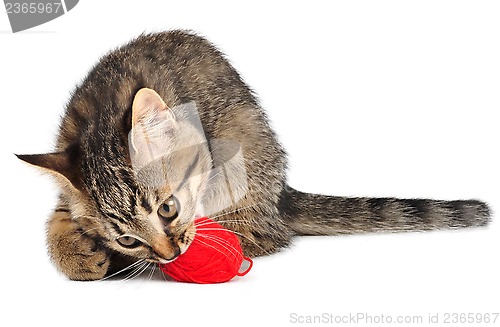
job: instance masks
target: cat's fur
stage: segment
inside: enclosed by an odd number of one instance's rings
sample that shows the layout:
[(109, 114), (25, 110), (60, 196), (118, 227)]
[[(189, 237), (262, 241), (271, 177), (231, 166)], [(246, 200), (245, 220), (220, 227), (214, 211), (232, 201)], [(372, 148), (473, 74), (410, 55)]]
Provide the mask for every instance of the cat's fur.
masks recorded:
[[(244, 156), (248, 187), (246, 195), (234, 205), (224, 210), (227, 214), (219, 217), (221, 224), (238, 233), (246, 256), (258, 256), (272, 253), (289, 245), (293, 235), (328, 235), (388, 231), (420, 231), (444, 228), (455, 228), (486, 225), (491, 212), (486, 204), (477, 200), (443, 201), (419, 199), (371, 198), (351, 198), (306, 194), (290, 188), (286, 182), (286, 154), (270, 127), (266, 116), (253, 93), (221, 53), (204, 38), (184, 31), (171, 31), (157, 34), (143, 35), (103, 57), (73, 93), (61, 123), (55, 154), (18, 156), (23, 160), (50, 171), (58, 180), (61, 190), (60, 200), (48, 224), (48, 247), (52, 260), (63, 273), (74, 280), (96, 280), (134, 260), (144, 259), (156, 262), (172, 259), (189, 246), (195, 231), (192, 221), (197, 212), (198, 192), (206, 183), (206, 176), (199, 179), (181, 199), (180, 218), (173, 222), (161, 220), (155, 212), (173, 192), (172, 187), (156, 188), (139, 183), (131, 162), (128, 135), (133, 125), (149, 114), (153, 115), (193, 101), (198, 109), (206, 139), (232, 139), (240, 144)], [(121, 234), (137, 235), (147, 244), (138, 249), (126, 249), (116, 243)], [(188, 131), (179, 127), (178, 135), (172, 134), (169, 142), (178, 142)], [(201, 153), (202, 165), (210, 165), (210, 154)]]

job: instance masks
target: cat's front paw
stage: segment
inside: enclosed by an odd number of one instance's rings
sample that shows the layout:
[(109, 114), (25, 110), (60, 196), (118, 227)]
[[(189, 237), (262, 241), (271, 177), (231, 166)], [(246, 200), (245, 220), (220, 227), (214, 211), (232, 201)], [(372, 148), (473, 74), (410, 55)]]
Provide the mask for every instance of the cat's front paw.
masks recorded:
[(110, 263), (110, 259), (105, 250), (97, 245), (95, 240), (84, 235), (73, 235), (79, 239), (70, 245), (69, 245), (60, 256), (60, 268), (71, 280), (95, 280), (102, 279), (107, 273)]
[(105, 248), (101, 246), (91, 237), (75, 222), (64, 216), (64, 213), (55, 213), (49, 223), (48, 236), (49, 249), (52, 259), (62, 273), (72, 280), (95, 280), (102, 279), (107, 273), (110, 263), (110, 257)]

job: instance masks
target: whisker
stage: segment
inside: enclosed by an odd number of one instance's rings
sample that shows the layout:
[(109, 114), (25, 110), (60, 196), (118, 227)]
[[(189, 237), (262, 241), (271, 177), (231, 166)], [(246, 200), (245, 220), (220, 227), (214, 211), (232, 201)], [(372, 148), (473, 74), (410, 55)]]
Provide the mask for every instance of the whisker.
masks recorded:
[(153, 263), (147, 262), (141, 271), (136, 274), (136, 275), (131, 278), (127, 279), (130, 280), (134, 279), (136, 278), (146, 271), (150, 265)]
[[(256, 246), (264, 252), (264, 253), (269, 254), (271, 253), (269, 252), (263, 248), (254, 240), (243, 234), (232, 230), (217, 228), (199, 228), (201, 229), (196, 229), (200, 231), (221, 230), (228, 231), (237, 235), (247, 240)], [(201, 235), (203, 234), (199, 234), (197, 235)]]
[(169, 281), (166, 277), (166, 276), (162, 269), (160, 269), (161, 274), (164, 280), (167, 282)]
[(156, 264), (154, 264), (152, 269), (151, 270), (151, 271), (149, 275), (148, 280), (152, 280), (152, 278), (154, 274), (156, 268)]
[[(206, 239), (210, 240), (215, 243), (219, 245), (225, 249), (232, 254), (235, 258), (237, 257), (239, 252), (235, 247), (225, 240), (219, 237), (212, 235), (201, 235), (200, 233), (200, 236), (202, 236)], [(229, 258), (227, 254), (226, 256)]]
[[(238, 225), (244, 225), (253, 226), (251, 223), (240, 220), (234, 219), (228, 219), (226, 220), (218, 220), (215, 222), (220, 223), (235, 223)], [(194, 225), (197, 227), (201, 227), (207, 225), (209, 225), (213, 222), (209, 221), (205, 221)]]
[(144, 261), (139, 265), (137, 266), (123, 278), (120, 282), (122, 282), (127, 280), (134, 275), (143, 268), (146, 263)]
[(135, 278), (141, 275), (149, 268), (150, 268), (153, 263), (149, 262), (145, 268), (144, 266), (144, 269), (138, 274), (133, 278)]
[(136, 261), (128, 266), (124, 268), (119, 271), (114, 273), (99, 280), (99, 281), (103, 281), (113, 277), (123, 272), (133, 268), (133, 267), (138, 265), (144, 262), (146, 260), (142, 259), (139, 259), (141, 260)]
[(216, 218), (227, 215), (247, 209), (252, 208), (257, 206), (257, 204), (253, 204), (253, 205), (246, 206), (241, 208), (238, 208), (230, 212), (224, 213), (222, 213), (218, 215), (210, 217), (211, 219), (215, 220), (215, 218)]
[(222, 237), (217, 235), (207, 234), (198, 234), (199, 237), (201, 237), (215, 239), (221, 242), (221, 244), (230, 244), (230, 242)]
[(229, 258), (227, 254), (222, 252), (221, 250), (215, 247), (210, 244), (199, 239), (195, 239), (195, 241), (197, 241), (208, 247), (209, 247), (220, 253)]
[(120, 282), (122, 282), (134, 279), (135, 278), (141, 274), (147, 268), (149, 264), (148, 262), (144, 261), (143, 264), (142, 264), (137, 267), (130, 273)]

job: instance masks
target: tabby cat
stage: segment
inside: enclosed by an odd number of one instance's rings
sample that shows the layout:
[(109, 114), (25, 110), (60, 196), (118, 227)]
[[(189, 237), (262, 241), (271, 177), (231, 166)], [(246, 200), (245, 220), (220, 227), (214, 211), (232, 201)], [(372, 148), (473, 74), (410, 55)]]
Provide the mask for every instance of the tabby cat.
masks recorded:
[[(266, 116), (255, 96), (221, 52), (205, 39), (187, 31), (170, 31), (141, 36), (103, 57), (73, 93), (60, 126), (56, 148), (53, 153), (17, 156), (23, 160), (50, 172), (60, 185), (60, 199), (48, 222), (47, 241), (51, 258), (60, 271), (73, 280), (98, 280), (134, 262), (169, 263), (187, 249), (195, 234), (194, 217), (209, 215), (239, 236), (245, 255), (253, 257), (270, 254), (289, 245), (294, 235), (331, 235), (373, 232), (418, 231), (486, 225), (490, 218), (489, 208), (485, 203), (475, 200), (442, 201), (425, 199), (369, 198), (351, 198), (301, 193), (286, 184), (286, 154), (270, 127)], [(214, 210), (209, 210), (210, 204), (224, 202), (211, 187), (216, 150), (211, 140), (226, 140), (238, 145), (243, 164), (232, 168), (245, 173), (236, 181), (245, 186), (237, 199)], [(196, 119), (188, 119), (186, 103), (195, 108)], [(162, 182), (161, 173), (174, 177)], [(202, 128), (195, 127), (197, 119), (201, 122)], [(162, 155), (151, 155), (152, 149)], [(231, 158), (224, 158), (222, 165)]]

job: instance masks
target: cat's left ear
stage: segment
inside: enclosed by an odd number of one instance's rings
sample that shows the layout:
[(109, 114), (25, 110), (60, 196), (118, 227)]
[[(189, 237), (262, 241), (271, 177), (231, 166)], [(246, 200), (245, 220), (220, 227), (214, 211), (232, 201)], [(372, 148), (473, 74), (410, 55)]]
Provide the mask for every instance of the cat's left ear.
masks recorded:
[(78, 170), (75, 166), (74, 161), (74, 155), (71, 150), (61, 152), (40, 154), (22, 155), (15, 155), (21, 160), (44, 170), (54, 175), (64, 178), (77, 189), (81, 189), (82, 185), (82, 180)]
[(135, 95), (132, 106), (132, 128), (129, 135), (129, 146), (132, 163), (135, 168), (139, 168), (163, 156), (172, 146), (174, 136), (177, 129), (177, 122), (173, 113), (163, 100), (154, 90), (147, 88), (142, 88)]

